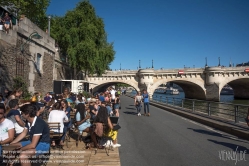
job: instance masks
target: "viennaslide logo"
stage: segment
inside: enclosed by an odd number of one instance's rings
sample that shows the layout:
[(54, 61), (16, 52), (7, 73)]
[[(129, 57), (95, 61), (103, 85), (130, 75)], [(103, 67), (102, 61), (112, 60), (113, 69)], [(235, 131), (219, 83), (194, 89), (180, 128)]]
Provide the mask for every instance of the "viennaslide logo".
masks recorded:
[(246, 161), (246, 152), (247, 154), (246, 150), (242, 151), (238, 151), (238, 146), (237, 146), (235, 151), (231, 150), (232, 151), (223, 150), (219, 151), (219, 156), (220, 160), (225, 161), (235, 161), (235, 165), (238, 163), (236, 162), (245, 161)]

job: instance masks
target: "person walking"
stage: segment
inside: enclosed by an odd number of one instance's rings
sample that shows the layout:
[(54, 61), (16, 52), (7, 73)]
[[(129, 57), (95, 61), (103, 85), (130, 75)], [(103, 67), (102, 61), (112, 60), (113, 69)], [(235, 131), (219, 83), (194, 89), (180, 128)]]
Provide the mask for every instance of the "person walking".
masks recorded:
[(147, 91), (145, 89), (143, 92), (142, 98), (143, 96), (144, 104), (144, 116), (150, 116), (149, 107), (149, 96)]
[(140, 91), (136, 93), (138, 94), (135, 96), (134, 106), (135, 104), (137, 111), (137, 116), (141, 116), (141, 113), (140, 113), (142, 105), (142, 98), (143, 98)]

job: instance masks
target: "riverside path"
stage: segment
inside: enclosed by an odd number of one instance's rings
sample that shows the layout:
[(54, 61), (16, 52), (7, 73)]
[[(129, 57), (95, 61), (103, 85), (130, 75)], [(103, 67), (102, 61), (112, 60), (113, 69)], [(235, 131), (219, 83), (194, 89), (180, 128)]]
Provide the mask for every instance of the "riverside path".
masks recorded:
[[(119, 122), (122, 128), (119, 131), (118, 138), (118, 142), (122, 145), (119, 149), (120, 161), (122, 166), (177, 166), (225, 166), (249, 166), (249, 141), (237, 137), (217, 130), (204, 125), (200, 124), (153, 106), (150, 106), (151, 117), (137, 116), (134, 104), (134, 99), (126, 96), (121, 96), (121, 102), (122, 108), (120, 111), (120, 120)], [(143, 112), (143, 106), (142, 108), (142, 114)]]

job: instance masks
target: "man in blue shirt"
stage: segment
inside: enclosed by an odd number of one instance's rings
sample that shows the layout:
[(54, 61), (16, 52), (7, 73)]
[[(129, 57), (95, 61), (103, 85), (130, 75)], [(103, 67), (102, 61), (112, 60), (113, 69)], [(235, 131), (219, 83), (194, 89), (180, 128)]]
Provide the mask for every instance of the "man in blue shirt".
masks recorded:
[[(31, 165), (29, 158), (34, 155), (38, 155), (49, 152), (50, 142), (50, 133), (49, 128), (46, 122), (40, 118), (36, 116), (37, 110), (38, 112), (37, 107), (31, 104), (27, 104), (21, 107), (22, 110), (23, 110), (22, 115), (27, 121), (27, 122), (23, 131), (11, 144), (12, 144), (19, 147), (19, 148), (15, 150), (19, 150), (20, 152), (19, 158), (21, 165)], [(30, 139), (27, 141), (21, 141), (27, 134), (28, 133), (29, 133)]]
[(142, 98), (143, 96), (144, 104), (144, 116), (150, 116), (149, 107), (149, 96), (146, 90), (144, 90), (143, 93)]

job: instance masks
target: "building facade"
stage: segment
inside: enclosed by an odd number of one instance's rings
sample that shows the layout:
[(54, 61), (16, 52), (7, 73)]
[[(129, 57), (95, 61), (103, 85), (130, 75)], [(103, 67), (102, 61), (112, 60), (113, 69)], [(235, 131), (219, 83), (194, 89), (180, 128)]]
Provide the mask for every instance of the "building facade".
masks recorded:
[[(6, 87), (11, 90), (13, 90), (13, 79), (19, 77), (20, 77), (24, 80), (28, 87), (28, 92), (35, 92), (37, 91), (43, 94), (49, 91), (53, 91), (53, 80), (59, 80), (72, 79), (74, 75), (72, 74), (74, 73), (66, 62), (65, 60), (61, 59), (59, 54), (58, 49), (55, 44), (55, 40), (52, 38), (45, 32), (38, 27), (27, 18), (23, 18), (19, 23), (19, 26), (15, 24), (8, 34), (0, 30), (0, 87)], [(31, 35), (36, 32), (43, 38), (39, 39), (36, 39)]]

